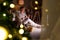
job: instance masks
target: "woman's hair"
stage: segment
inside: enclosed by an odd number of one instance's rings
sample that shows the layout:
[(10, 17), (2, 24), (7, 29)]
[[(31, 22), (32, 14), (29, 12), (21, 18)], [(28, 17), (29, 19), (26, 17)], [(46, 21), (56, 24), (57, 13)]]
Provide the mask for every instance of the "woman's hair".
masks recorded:
[(19, 8), (20, 11), (24, 10), (22, 9), (26, 7), (22, 6)]

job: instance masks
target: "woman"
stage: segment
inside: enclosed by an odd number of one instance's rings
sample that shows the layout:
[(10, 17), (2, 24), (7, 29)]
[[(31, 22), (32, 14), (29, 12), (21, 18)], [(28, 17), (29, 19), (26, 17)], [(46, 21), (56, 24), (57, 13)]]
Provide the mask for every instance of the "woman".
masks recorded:
[(38, 24), (33, 21), (26, 15), (25, 8), (24, 6), (21, 6), (18, 11), (14, 11), (16, 12), (11, 14), (13, 14), (13, 21), (15, 21), (15, 19), (18, 20), (17, 22), (19, 26), (22, 22), (24, 25), (28, 25), (26, 26), (31, 25), (29, 26), (40, 28), (42, 26)]
[(18, 17), (20, 22), (26, 25), (31, 25), (29, 26), (40, 28), (42, 26), (38, 24), (37, 24), (34, 22), (26, 15), (25, 8), (23, 5), (21, 8), (20, 6), (20, 12)]
[[(41, 29), (41, 25), (37, 24), (33, 21), (27, 16), (25, 11), (25, 7), (21, 6), (23, 7), (20, 7), (20, 12), (18, 18), (20, 19), (18, 20), (22, 22), (20, 23), (24, 23), (22, 24), (27, 25), (26, 29), (28, 30), (26, 31), (29, 31), (32, 38), (35, 39), (39, 38), (40, 36)], [(30, 25), (30, 26), (29, 27), (29, 25)]]

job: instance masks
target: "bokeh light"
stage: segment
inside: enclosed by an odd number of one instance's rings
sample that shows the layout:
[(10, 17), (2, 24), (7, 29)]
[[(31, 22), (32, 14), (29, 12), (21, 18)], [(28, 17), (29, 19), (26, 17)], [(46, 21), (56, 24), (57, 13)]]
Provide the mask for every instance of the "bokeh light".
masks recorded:
[(0, 26), (0, 40), (4, 40), (8, 38), (8, 32), (4, 27)]
[(22, 23), (20, 26), (20, 28), (23, 28), (24, 27)]
[(35, 4), (38, 4), (38, 1), (35, 1)]
[(4, 16), (6, 16), (5, 12), (3, 15)]
[(48, 9), (45, 9), (45, 12), (48, 12)]
[(3, 2), (3, 6), (6, 6), (7, 4), (7, 2)]
[(22, 40), (28, 40), (28, 38), (26, 37), (22, 37)]
[(10, 4), (10, 8), (15, 8), (15, 4)]
[(39, 8), (37, 7), (33, 8), (36, 10)]
[(21, 34), (25, 33), (24, 32), (24, 29), (20, 29), (19, 32)]
[(12, 34), (9, 34), (8, 37), (11, 38), (12, 38)]

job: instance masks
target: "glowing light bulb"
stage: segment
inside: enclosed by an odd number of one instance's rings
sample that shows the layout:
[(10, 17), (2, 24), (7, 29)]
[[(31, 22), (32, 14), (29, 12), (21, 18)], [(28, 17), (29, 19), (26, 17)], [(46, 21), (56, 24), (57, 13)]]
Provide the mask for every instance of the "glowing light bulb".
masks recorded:
[(8, 32), (4, 27), (0, 26), (0, 40), (4, 40), (7, 39), (8, 35)]
[(24, 32), (23, 28), (22, 30), (21, 28), (19, 31), (20, 34), (23, 34)]
[(3, 14), (3, 16), (6, 16), (6, 14)]
[(8, 4), (5, 2), (3, 2), (3, 6), (6, 6)]
[(22, 37), (22, 40), (28, 40), (28, 38), (26, 37)]
[(24, 27), (22, 23), (20, 26), (20, 28), (23, 28)]
[(10, 8), (14, 8), (15, 6), (15, 4), (10, 4)]
[(35, 1), (35, 4), (38, 4), (38, 1)]
[(37, 10), (39, 8), (36, 7), (33, 9)]
[(12, 35), (10, 34), (7, 36), (10, 38), (12, 38)]

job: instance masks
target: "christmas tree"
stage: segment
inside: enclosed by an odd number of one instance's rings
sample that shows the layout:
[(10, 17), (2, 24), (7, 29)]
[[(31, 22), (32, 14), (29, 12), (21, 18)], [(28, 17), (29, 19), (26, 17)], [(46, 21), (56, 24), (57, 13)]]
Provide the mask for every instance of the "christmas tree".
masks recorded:
[[(16, 6), (12, 3), (12, 0), (4, 0), (3, 2), (2, 0), (0, 1), (0, 35), (4, 35), (4, 36), (0, 37), (0, 40), (29, 40), (30, 39), (31, 40), (30, 38), (31, 38), (30, 35), (29, 31), (27, 31), (24, 29), (24, 25), (23, 24), (20, 24), (20, 27), (18, 28), (16, 27), (16, 23), (12, 21), (12, 14), (10, 14), (10, 11), (9, 11), (11, 8), (14, 8)], [(1, 34), (1, 32), (3, 33)], [(3, 29), (4, 29), (4, 30)], [(3, 31), (2, 31), (3, 30)], [(6, 32), (5, 32), (6, 31)], [(5, 32), (5, 33), (4, 32)], [(3, 38), (2, 38), (3, 37)], [(6, 38), (5, 38), (6, 37)]]

